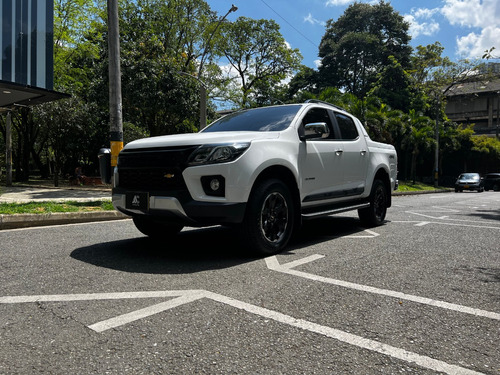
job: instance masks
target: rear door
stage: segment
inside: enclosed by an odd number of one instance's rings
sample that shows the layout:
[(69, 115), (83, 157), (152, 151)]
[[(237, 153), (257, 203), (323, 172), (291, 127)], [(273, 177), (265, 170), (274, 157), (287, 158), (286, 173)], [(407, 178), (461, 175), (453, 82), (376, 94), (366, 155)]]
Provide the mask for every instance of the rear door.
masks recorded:
[(363, 134), (360, 134), (352, 117), (338, 112), (334, 112), (335, 122), (339, 129), (341, 141), (343, 145), (342, 160), (343, 176), (342, 188), (346, 196), (357, 196), (363, 193), (366, 186), (366, 177), (369, 159), (369, 154)]

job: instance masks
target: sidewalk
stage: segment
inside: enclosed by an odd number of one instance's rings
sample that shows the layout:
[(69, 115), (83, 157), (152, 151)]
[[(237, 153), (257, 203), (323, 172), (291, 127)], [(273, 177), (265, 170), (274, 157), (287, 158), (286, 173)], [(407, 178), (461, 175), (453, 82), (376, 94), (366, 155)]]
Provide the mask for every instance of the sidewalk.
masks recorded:
[[(50, 201), (54, 202), (75, 201), (83, 202), (90, 201), (111, 200), (111, 189), (106, 187), (98, 188), (82, 188), (78, 187), (72, 188), (58, 188), (39, 186), (17, 186), (9, 187), (1, 186), (0, 203), (15, 203), (38, 202)], [(116, 211), (98, 211), (96, 212), (47, 213), (45, 214), (30, 214), (0, 215), (0, 230), (39, 226), (111, 220), (125, 219), (129, 217)]]

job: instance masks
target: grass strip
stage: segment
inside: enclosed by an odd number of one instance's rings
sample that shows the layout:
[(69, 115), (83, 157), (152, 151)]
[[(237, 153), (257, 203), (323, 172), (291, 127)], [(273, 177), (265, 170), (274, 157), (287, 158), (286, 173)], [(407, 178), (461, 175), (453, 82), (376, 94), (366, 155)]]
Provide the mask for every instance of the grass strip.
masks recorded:
[(442, 190), (446, 190), (446, 188), (442, 187), (435, 188), (433, 185), (430, 185), (418, 182), (417, 183), (416, 181), (414, 185), (412, 181), (399, 181), (399, 186), (397, 190), (395, 191), (404, 192), (421, 191)]
[(75, 201), (57, 202), (40, 202), (18, 203), (0, 203), (0, 214), (41, 214), (61, 212), (83, 212), (106, 211), (112, 211), (114, 208), (111, 201), (101, 201), (79, 202)]

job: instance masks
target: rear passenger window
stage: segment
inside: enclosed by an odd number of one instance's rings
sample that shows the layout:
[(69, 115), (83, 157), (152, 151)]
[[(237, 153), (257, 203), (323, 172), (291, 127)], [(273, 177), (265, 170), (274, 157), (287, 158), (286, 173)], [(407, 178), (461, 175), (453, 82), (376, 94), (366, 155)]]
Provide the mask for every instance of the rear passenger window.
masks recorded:
[(346, 140), (352, 140), (357, 139), (359, 135), (356, 127), (353, 120), (349, 117), (345, 115), (339, 113), (335, 113), (335, 115), (341, 134), (341, 139)]

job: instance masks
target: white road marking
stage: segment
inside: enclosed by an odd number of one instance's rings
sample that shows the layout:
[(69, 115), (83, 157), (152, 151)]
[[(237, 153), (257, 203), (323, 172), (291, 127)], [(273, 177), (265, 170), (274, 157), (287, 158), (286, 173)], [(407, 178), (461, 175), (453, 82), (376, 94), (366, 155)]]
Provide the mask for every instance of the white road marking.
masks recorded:
[(297, 319), (281, 313), (243, 302), (218, 294), (207, 292), (207, 297), (220, 302), (251, 313), (285, 324), (301, 329), (323, 335), (351, 345), (372, 351), (408, 362), (435, 371), (456, 375), (464, 375), (483, 374), (478, 372), (454, 365), (426, 356), (411, 352), (376, 341), (336, 329), (301, 319)]
[(364, 232), (368, 233), (368, 235), (351, 235), (343, 236), (341, 237), (348, 238), (373, 238), (379, 236), (380, 234), (370, 230), (366, 229), (364, 229)]
[(425, 222), (420, 222), (414, 225), (417, 226), (424, 226), (429, 224), (431, 222), (427, 222), (423, 221)]
[[(241, 310), (290, 326), (337, 340), (351, 345), (405, 361), (424, 368), (453, 375), (481, 375), (482, 373), (465, 368), (389, 345), (336, 329), (293, 317), (282, 313), (247, 303), (216, 293), (200, 290), (188, 290), (186, 291), (167, 291), (83, 294), (55, 295), (23, 296), (12, 296), (0, 297), (0, 303), (10, 304), (15, 303), (76, 301), (91, 300), (118, 299), (143, 298), (176, 297), (174, 299), (110, 319), (93, 324), (88, 327), (97, 332), (103, 332), (112, 328), (116, 328), (124, 324), (204, 298), (210, 299)], [(310, 261), (322, 256), (311, 256), (306, 259)], [(300, 262), (291, 262), (297, 266)]]
[(188, 291), (185, 290), (179, 291), (172, 290), (174, 291), (154, 291), (132, 292), (101, 293), (83, 294), (48, 295), (20, 296), (8, 296), (0, 297), (0, 303), (22, 303), (45, 302), (54, 302), (77, 301), (100, 300), (130, 299), (147, 298), (153, 298), (176, 297), (182, 296), (188, 293), (193, 293), (198, 292), (198, 290)]
[[(297, 264), (297, 261), (281, 265), (275, 256), (264, 258), (268, 268), (275, 271), (296, 276), (315, 281), (347, 288), (391, 297), (445, 309), (487, 318), (500, 321), (500, 314), (493, 312), (483, 310), (446, 302), (404, 293), (350, 282), (329, 278), (291, 269)], [(305, 258), (315, 260), (322, 256), (317, 255)], [(299, 264), (306, 264), (304, 262)]]
[(106, 320), (87, 326), (91, 329), (97, 332), (101, 332), (150, 316), (182, 305), (203, 298), (205, 293), (201, 292), (193, 292), (193, 291), (168, 301), (157, 304), (138, 310), (125, 314)]
[(454, 219), (448, 217), (450, 216), (446, 216), (436, 217), (434, 216), (412, 211), (405, 211), (407, 213), (432, 219), (437, 220), (448, 220), (446, 221), (420, 221), (410, 220), (406, 221), (400, 220), (393, 220), (390, 222), (397, 223), (420, 223), (415, 226), (420, 226), (430, 224), (435, 224), (453, 226), (457, 226), (474, 228), (489, 229), (493, 229), (500, 230), (500, 223), (496, 227), (494, 222), (486, 222), (490, 225), (478, 225), (468, 224), (466, 223), (477, 222), (472, 220)]

